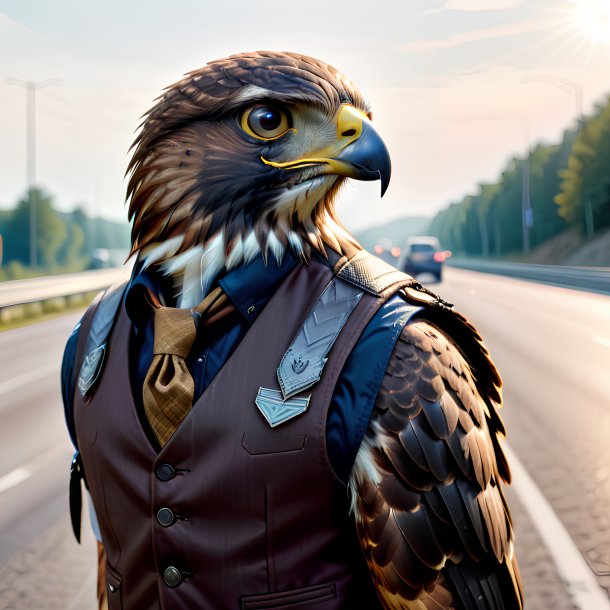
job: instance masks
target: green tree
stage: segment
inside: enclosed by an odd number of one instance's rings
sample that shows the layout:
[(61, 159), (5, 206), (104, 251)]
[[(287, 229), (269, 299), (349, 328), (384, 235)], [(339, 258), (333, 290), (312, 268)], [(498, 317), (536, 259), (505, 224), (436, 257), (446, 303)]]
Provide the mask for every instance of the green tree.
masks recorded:
[(576, 132), (566, 131), (561, 143), (557, 145), (537, 145), (530, 157), (530, 197), (534, 223), (530, 233), (531, 244), (534, 248), (562, 231), (568, 226), (565, 220), (559, 215), (555, 197), (560, 189), (560, 173), (567, 163)]
[(430, 232), (438, 237), (443, 247), (451, 250), (458, 255), (466, 254), (466, 249), (463, 229), (466, 219), (465, 211), (461, 203), (453, 203), (446, 209), (438, 213), (431, 223)]
[(20, 200), (6, 228), (5, 240), (5, 254), (7, 262), (11, 260), (19, 261), (26, 265), (30, 263), (30, 200), (34, 207), (36, 215), (36, 231), (35, 240), (38, 264), (50, 270), (54, 269), (58, 264), (57, 255), (67, 237), (66, 225), (53, 208), (52, 203), (52, 198), (39, 189), (33, 188), (28, 192), (28, 196)]
[(68, 271), (78, 271), (83, 269), (88, 265), (89, 257), (85, 255), (83, 251), (85, 243), (85, 234), (82, 228), (77, 224), (72, 222), (67, 225), (67, 236), (59, 256), (61, 263)]
[(540, 144), (535, 147), (527, 159), (512, 158), (502, 173), (499, 184), (481, 185), (478, 194), (467, 196), (438, 213), (431, 223), (431, 231), (456, 252), (472, 255), (489, 255), (504, 256), (523, 252), (523, 200), (525, 189), (529, 189), (533, 223), (529, 233), (531, 247), (536, 247), (571, 226), (582, 227), (588, 234), (610, 225), (610, 99), (597, 107), (593, 116), (584, 120), (578, 129), (565, 131), (561, 143), (553, 145)]
[(567, 222), (589, 232), (610, 225), (610, 131), (610, 99), (604, 104), (597, 107), (594, 115), (584, 121), (573, 145), (566, 169), (561, 172), (561, 191), (555, 198), (560, 214)]

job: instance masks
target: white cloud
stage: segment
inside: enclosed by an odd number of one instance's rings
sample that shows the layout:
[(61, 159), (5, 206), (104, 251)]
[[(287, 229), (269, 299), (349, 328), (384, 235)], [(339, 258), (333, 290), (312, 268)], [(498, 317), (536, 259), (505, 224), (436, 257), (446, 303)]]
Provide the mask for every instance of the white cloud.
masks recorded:
[(521, 4), (522, 0), (447, 0), (442, 8), (445, 10), (468, 11), (480, 11), (501, 10), (515, 8)]
[(15, 21), (2, 12), (0, 12), (0, 32), (3, 32), (5, 35), (7, 32), (22, 33), (30, 33), (33, 31), (31, 29)]
[(405, 53), (413, 53), (441, 49), (448, 49), (460, 46), (469, 43), (511, 37), (547, 29), (550, 27), (549, 22), (540, 20), (530, 20), (493, 26), (476, 30), (461, 32), (454, 34), (442, 39), (432, 39), (411, 41), (397, 45), (398, 50)]
[(430, 14), (439, 13), (447, 11), (476, 12), (506, 10), (516, 8), (522, 4), (522, 0), (447, 0), (441, 7), (424, 10), (420, 14)]

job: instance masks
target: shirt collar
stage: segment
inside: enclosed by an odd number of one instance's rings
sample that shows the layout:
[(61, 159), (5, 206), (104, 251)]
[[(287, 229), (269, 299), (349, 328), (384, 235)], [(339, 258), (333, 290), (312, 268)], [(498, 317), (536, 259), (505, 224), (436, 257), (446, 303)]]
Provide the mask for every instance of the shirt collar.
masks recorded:
[[(273, 256), (268, 257), (267, 262), (260, 254), (247, 264), (240, 265), (218, 280), (219, 284), (243, 317), (251, 324), (269, 300), (283, 280), (298, 264), (296, 257), (288, 250), (279, 265)], [(137, 329), (141, 328), (147, 323), (151, 310), (147, 304), (146, 295), (149, 291), (163, 299), (168, 305), (174, 303), (171, 297), (171, 286), (163, 274), (151, 267), (145, 268), (137, 262), (126, 292), (125, 305), (128, 316)]]
[(280, 264), (272, 257), (268, 257), (267, 262), (260, 254), (246, 265), (242, 265), (231, 271), (219, 280), (219, 284), (241, 314), (251, 323), (257, 316), (276, 290), (282, 281), (297, 265), (297, 260), (291, 252), (286, 252)]
[(165, 285), (164, 278), (162, 274), (150, 268), (144, 268), (143, 264), (138, 261), (134, 267), (131, 278), (126, 291), (125, 302), (125, 306), (127, 314), (134, 326), (139, 329), (145, 326), (151, 314), (151, 308), (147, 296), (148, 292), (158, 296), (165, 303), (165, 298), (169, 291)]

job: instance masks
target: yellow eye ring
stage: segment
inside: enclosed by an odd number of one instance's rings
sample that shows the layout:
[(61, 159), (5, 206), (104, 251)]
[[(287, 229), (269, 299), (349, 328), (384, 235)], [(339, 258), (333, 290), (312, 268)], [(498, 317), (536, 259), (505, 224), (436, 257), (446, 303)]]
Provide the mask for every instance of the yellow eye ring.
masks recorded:
[(274, 106), (258, 104), (246, 110), (241, 117), (241, 126), (244, 131), (255, 138), (263, 140), (274, 140), (285, 134), (291, 127), (291, 118), (288, 111)]

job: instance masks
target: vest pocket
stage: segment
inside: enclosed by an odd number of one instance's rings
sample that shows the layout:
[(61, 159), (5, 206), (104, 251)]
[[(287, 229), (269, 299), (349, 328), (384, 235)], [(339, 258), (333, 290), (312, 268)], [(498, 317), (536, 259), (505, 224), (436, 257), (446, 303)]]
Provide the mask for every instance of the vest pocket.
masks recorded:
[(274, 593), (244, 596), (241, 601), (241, 610), (273, 610), (282, 608), (286, 608), (290, 610), (295, 610), (316, 607), (311, 605), (320, 602), (335, 599), (336, 595), (336, 589), (334, 581), (322, 584), (296, 589)]
[(288, 435), (281, 433), (271, 431), (265, 434), (248, 433), (244, 433), (242, 440), (242, 447), (251, 455), (257, 455), (289, 452), (302, 450), (305, 444), (306, 439), (306, 435)]
[(122, 579), (120, 575), (106, 563), (106, 591), (108, 603), (108, 610), (122, 610), (123, 607), (122, 602)]

